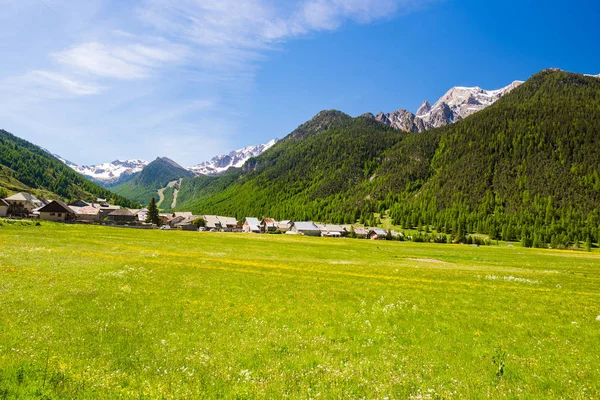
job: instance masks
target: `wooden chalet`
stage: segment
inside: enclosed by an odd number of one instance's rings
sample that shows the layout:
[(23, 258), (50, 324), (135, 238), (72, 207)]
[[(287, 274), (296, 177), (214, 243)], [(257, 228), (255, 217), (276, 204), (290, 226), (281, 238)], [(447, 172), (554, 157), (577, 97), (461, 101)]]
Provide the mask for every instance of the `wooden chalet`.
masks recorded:
[(106, 217), (109, 222), (120, 223), (133, 223), (137, 221), (135, 214), (129, 210), (125, 209), (119, 209), (115, 210), (109, 214)]
[(54, 200), (48, 204), (38, 209), (40, 219), (47, 221), (61, 222), (72, 221), (75, 217), (75, 213), (64, 203), (58, 200)]

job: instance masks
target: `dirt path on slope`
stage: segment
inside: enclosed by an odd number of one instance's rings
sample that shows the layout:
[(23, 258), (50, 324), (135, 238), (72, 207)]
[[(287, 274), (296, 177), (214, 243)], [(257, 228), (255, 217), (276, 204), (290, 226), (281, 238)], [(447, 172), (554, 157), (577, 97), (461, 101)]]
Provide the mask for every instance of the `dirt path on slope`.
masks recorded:
[(173, 197), (173, 201), (171, 206), (171, 210), (175, 208), (177, 204), (177, 200), (179, 191), (179, 189), (181, 186), (183, 179), (182, 177), (178, 182), (178, 188), (175, 188), (174, 190)]
[[(161, 208), (160, 207), (160, 206), (164, 201), (164, 192), (166, 189), (174, 187), (176, 183), (181, 183), (181, 180), (174, 180), (176, 181), (169, 182), (167, 186), (158, 190), (159, 200), (157, 203), (157, 207)], [(176, 190), (174, 194), (174, 199), (173, 204), (177, 203), (176, 202), (176, 195), (177, 197), (178, 190)]]

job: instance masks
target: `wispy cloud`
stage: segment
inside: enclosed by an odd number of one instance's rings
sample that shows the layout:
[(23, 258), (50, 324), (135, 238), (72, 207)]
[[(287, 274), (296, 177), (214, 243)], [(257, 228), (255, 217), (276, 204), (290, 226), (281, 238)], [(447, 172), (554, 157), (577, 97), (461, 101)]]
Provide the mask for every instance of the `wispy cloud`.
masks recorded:
[(60, 64), (70, 67), (76, 72), (84, 72), (98, 77), (128, 80), (129, 79), (142, 79), (150, 77), (156, 70), (167, 64), (183, 61), (188, 51), (184, 46), (171, 44), (164, 44), (154, 47), (138, 43), (122, 45), (117, 44), (109, 45), (96, 42), (91, 42), (76, 46), (53, 55)]
[(104, 90), (101, 86), (88, 83), (83, 83), (66, 76), (46, 71), (33, 71), (26, 76), (31, 82), (35, 82), (38, 86), (53, 92), (60, 92), (77, 96), (83, 96), (99, 94)]

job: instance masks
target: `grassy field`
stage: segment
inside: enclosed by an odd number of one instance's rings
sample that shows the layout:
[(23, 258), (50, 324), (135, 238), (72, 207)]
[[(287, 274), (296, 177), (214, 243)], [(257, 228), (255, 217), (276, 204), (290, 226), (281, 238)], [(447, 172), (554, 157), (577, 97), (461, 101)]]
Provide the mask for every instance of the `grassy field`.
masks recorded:
[(0, 226), (0, 398), (445, 398), (600, 398), (600, 254), (528, 249), (502, 246), (482, 247), (281, 236), (155, 231), (45, 224), (41, 226)]

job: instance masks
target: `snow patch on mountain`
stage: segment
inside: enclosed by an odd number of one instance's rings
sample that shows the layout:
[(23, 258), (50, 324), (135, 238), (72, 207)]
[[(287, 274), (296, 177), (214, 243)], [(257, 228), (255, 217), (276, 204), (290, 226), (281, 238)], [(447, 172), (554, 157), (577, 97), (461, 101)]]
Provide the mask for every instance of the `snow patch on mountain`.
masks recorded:
[(217, 175), (231, 168), (241, 168), (248, 159), (259, 156), (278, 142), (278, 139), (273, 139), (267, 143), (254, 146), (250, 146), (230, 152), (229, 154), (217, 156), (208, 161), (186, 168), (197, 175)]

